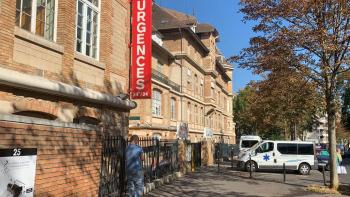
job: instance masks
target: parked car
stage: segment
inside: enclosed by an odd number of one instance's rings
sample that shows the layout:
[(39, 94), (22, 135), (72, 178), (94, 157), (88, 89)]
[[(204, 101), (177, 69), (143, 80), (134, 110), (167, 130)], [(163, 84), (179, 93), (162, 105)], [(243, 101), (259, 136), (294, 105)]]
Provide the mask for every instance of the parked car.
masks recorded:
[(259, 145), (255, 146), (247, 151), (239, 157), (239, 166), (244, 168), (247, 171), (254, 171), (258, 169), (283, 169), (283, 165), (285, 164), (286, 169), (297, 170), (300, 174), (304, 175), (308, 175), (311, 169), (317, 168), (316, 162), (315, 151), (313, 142), (293, 141), (262, 141)]
[(317, 144), (315, 144), (316, 154), (318, 156), (322, 150), (328, 149), (327, 148), (327, 144), (321, 143)]
[(315, 157), (317, 157), (318, 167), (320, 171), (324, 166), (325, 170), (329, 171), (330, 169), (329, 161), (330, 159), (330, 155), (328, 150), (326, 149), (322, 149), (324, 150), (320, 151), (320, 154)]

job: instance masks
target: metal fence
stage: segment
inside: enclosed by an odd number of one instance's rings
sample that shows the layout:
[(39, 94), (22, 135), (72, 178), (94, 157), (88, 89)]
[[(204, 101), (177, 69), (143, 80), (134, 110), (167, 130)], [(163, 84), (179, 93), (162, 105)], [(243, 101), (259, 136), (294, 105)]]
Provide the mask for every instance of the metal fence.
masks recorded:
[[(128, 143), (122, 136), (105, 136), (103, 143), (102, 157), (101, 160), (100, 183), (99, 196), (106, 197), (122, 196), (126, 190), (126, 175), (125, 160), (126, 156), (125, 154)], [(145, 180), (145, 182), (151, 182), (157, 179), (178, 171), (179, 167), (178, 160), (178, 144), (177, 140), (171, 141), (161, 141), (155, 138), (139, 138), (139, 144), (142, 148), (144, 153), (144, 160), (142, 164)]]
[(178, 141), (161, 141), (155, 138), (142, 138), (139, 140), (139, 144), (143, 149), (145, 159), (142, 164), (145, 176), (145, 182), (151, 182), (156, 179), (175, 172), (178, 170)]
[(127, 143), (123, 137), (119, 136), (106, 136), (103, 141), (103, 145), (101, 162), (100, 181), (99, 196), (104, 197), (120, 196), (124, 193), (125, 189), (125, 182), (126, 178), (125, 167), (125, 151)]
[(225, 160), (229, 160), (232, 156), (238, 156), (239, 151), (238, 149), (238, 145), (234, 144), (218, 143), (215, 144), (215, 149), (214, 156), (215, 160), (221, 159)]

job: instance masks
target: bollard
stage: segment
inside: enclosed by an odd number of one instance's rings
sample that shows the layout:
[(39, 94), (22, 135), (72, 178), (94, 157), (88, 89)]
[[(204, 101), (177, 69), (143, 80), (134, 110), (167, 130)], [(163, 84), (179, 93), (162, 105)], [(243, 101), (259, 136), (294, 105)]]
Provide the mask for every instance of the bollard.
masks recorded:
[(324, 186), (327, 186), (325, 176), (325, 167), (326, 166), (322, 165), (322, 170), (323, 178)]
[(252, 167), (251, 154), (249, 157), (249, 163), (250, 169), (249, 167), (250, 171), (249, 169), (250, 173), (250, 180), (252, 177)]
[(234, 164), (233, 163), (233, 148), (231, 151), (231, 167), (233, 170), (234, 165), (233, 167)]
[(217, 154), (217, 159), (218, 169), (218, 173), (220, 173), (220, 160), (219, 155), (220, 151), (218, 151)]
[(286, 170), (285, 163), (283, 163), (283, 181), (285, 184), (286, 180)]

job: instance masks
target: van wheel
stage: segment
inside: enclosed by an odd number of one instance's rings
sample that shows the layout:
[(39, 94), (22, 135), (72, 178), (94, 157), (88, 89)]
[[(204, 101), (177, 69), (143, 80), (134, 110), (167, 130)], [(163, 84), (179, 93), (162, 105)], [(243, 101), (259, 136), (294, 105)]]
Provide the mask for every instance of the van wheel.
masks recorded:
[(298, 170), (301, 175), (309, 175), (310, 173), (310, 169), (311, 171), (310, 165), (309, 165), (306, 163), (302, 163), (301, 165), (300, 163), (299, 169), (300, 170)]
[(247, 161), (245, 165), (245, 169), (247, 172), (251, 172), (250, 171), (250, 166), (252, 170), (251, 171), (254, 172), (257, 170), (257, 166), (256, 162), (252, 161)]

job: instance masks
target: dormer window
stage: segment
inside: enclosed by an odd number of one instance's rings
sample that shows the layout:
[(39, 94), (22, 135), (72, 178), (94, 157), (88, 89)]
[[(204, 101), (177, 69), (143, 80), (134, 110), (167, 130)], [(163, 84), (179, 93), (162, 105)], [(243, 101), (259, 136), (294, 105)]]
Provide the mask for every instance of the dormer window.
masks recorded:
[(192, 25), (190, 28), (195, 34), (196, 32), (196, 25)]
[(153, 33), (152, 36), (152, 40), (156, 42), (158, 45), (163, 46), (163, 42), (160, 34), (156, 33)]

